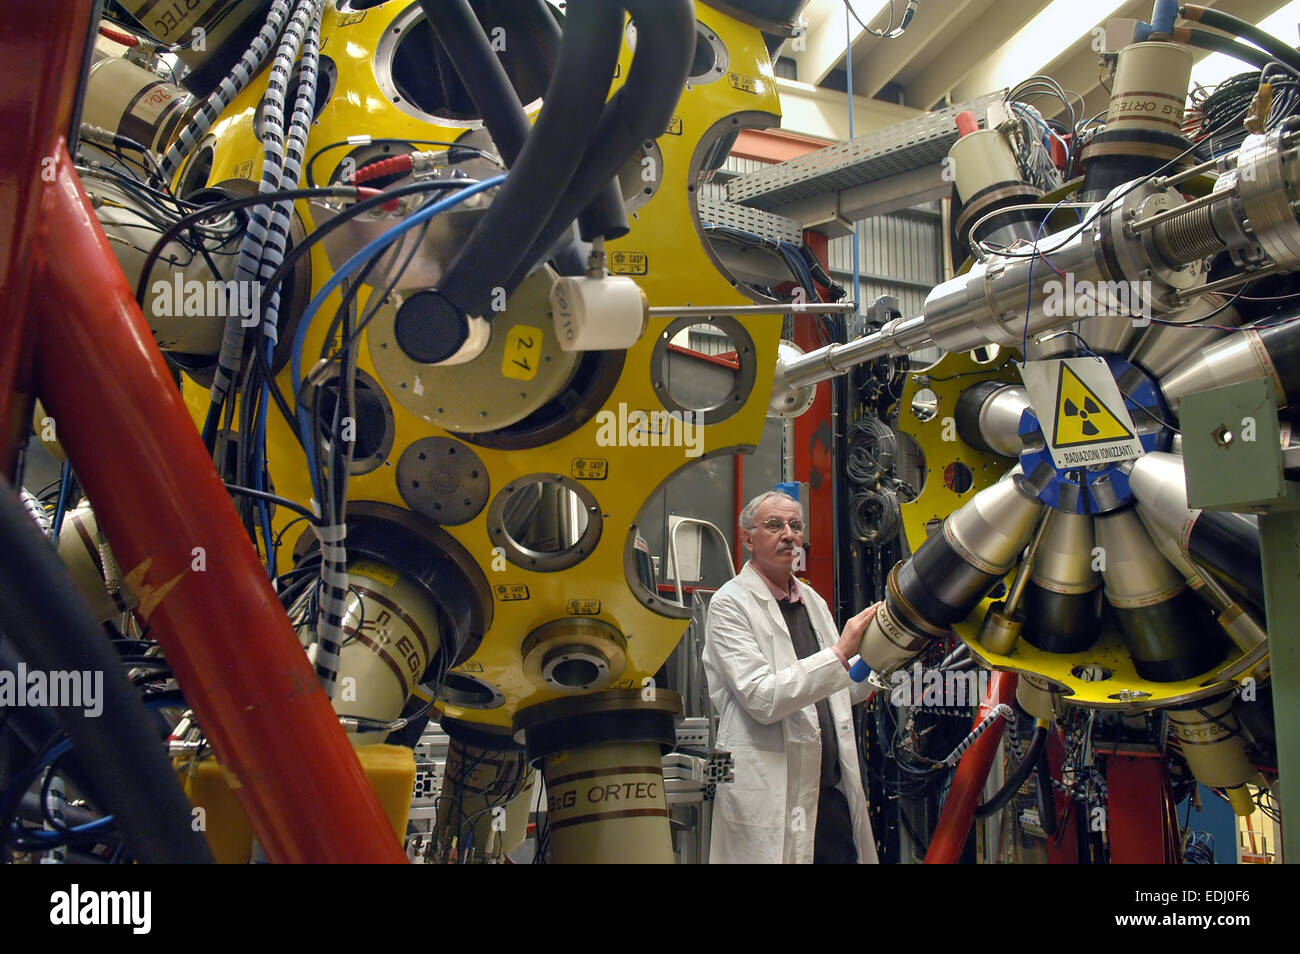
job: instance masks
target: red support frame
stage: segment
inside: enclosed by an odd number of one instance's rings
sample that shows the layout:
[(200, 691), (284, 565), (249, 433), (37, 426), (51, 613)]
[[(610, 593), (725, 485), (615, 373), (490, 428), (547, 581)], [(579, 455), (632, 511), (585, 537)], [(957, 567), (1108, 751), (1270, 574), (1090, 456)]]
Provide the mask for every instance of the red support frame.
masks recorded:
[[(815, 385), (815, 399), (807, 412), (794, 420), (794, 480), (808, 483), (809, 491), (808, 509), (809, 525), (805, 541), (807, 549), (805, 575), (812, 587), (830, 602), (834, 602), (836, 566), (834, 547), (835, 516), (832, 491), (836, 469), (831, 409), (832, 386), (830, 380)], [(824, 342), (818, 332), (820, 317), (815, 315), (796, 315), (793, 320), (795, 344), (806, 352), (823, 346)], [(827, 239), (818, 232), (804, 231), (804, 239), (824, 266), (826, 262)], [(813, 290), (807, 288), (806, 294), (811, 301)]]
[(25, 65), (0, 83), (0, 113), (8, 131), (0, 140), (0, 302), (5, 328), (0, 338), (0, 457), (12, 475), (31, 395), (39, 395), (56, 422), (57, 433), (118, 559), (140, 595), (140, 607), (223, 766), (238, 779), (237, 795), (269, 860), (280, 862), (402, 862), (402, 849), (286, 617), (201, 441), (78, 180), (66, 147), (94, 5), (92, 0), (63, 0), (26, 7), (21, 29), (4, 30), (0, 52)]
[[(1000, 718), (964, 753), (960, 760), (924, 860), (924, 864), (952, 864), (958, 861), (974, 820), (977, 802), (997, 752), (1006, 722)], [(1018, 678), (1014, 673), (994, 671), (973, 723), (977, 725), (999, 704), (1013, 705)]]
[(1112, 864), (1178, 864), (1178, 824), (1164, 753), (1121, 750), (1105, 759), (1107, 802), (1105, 818)]

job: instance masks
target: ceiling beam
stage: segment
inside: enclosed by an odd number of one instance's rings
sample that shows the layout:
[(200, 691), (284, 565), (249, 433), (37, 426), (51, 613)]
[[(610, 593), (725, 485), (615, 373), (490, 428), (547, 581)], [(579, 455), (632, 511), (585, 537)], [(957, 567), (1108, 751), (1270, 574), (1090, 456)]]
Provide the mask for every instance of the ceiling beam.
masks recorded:
[[(1132, 0), (1126, 4), (1105, 0), (1098, 4), (1074, 5), (1068, 0), (1053, 0), (1053, 14), (1066, 11), (1075, 18), (1068, 31), (1053, 27), (1051, 23), (1031, 25), (1029, 21), (990, 53), (980, 65), (952, 87), (951, 94), (957, 102), (970, 96), (974, 89), (984, 93), (993, 88), (1007, 87), (1035, 74), (1051, 74), (1052, 66), (1077, 54), (1095, 57), (1093, 29), (1116, 16), (1124, 16), (1126, 11), (1144, 9), (1149, 16), (1150, 1)], [(1032, 36), (1023, 33), (1027, 26)]]
[[(848, 41), (855, 42), (865, 31), (849, 17), (846, 34), (847, 13), (841, 3), (818, 5), (816, 1), (806, 11), (810, 25), (804, 33), (787, 42), (782, 54), (792, 57), (796, 63), (798, 81), (818, 86), (842, 59)], [(818, 18), (818, 6), (827, 6)]]
[(997, 13), (979, 21), (928, 60), (918, 60), (908, 67), (904, 80), (906, 105), (928, 110), (974, 70), (1013, 33), (1047, 6), (1048, 0), (1001, 0), (993, 9)]
[[(843, 65), (845, 49), (852, 48), (855, 65), (865, 50), (882, 40), (864, 30), (855, 17), (850, 16), (842, 0), (814, 0), (804, 11), (810, 25), (805, 33), (787, 42), (782, 53), (796, 60), (798, 81), (819, 86), (831, 72)], [(858, 15), (869, 16), (868, 22), (873, 30), (883, 32), (890, 27), (891, 4), (880, 0), (851, 0)], [(901, 15), (901, 3), (893, 6), (895, 15)], [(907, 33), (916, 29), (915, 20)]]
[(908, 30), (900, 37), (890, 40), (875, 38), (873, 43), (863, 43), (854, 61), (853, 70), (855, 93), (873, 98), (919, 57), (931, 56), (954, 40), (966, 29), (989, 10), (997, 0), (952, 0), (945, 4), (926, 4), (919, 9)]

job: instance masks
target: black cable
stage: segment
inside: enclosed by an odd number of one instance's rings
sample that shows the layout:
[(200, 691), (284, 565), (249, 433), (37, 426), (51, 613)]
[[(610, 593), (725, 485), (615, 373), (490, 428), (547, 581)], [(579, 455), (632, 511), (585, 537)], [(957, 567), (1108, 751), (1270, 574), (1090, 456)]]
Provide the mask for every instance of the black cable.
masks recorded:
[(894, 0), (889, 1), (889, 23), (884, 30), (876, 30), (870, 27), (859, 15), (848, 0), (843, 0), (844, 5), (855, 21), (860, 25), (863, 30), (873, 36), (884, 39), (893, 39), (902, 35), (910, 23), (917, 8), (916, 0), (909, 0), (898, 26), (894, 26)]
[(420, 5), (435, 36), (459, 76), (507, 166), (513, 167), (529, 135), (529, 124), (511, 82), (468, 0), (420, 0)]
[[(354, 203), (317, 228), (305, 239), (290, 250), (277, 270), (264, 284), (261, 299), (263, 310), (259, 320), (264, 321), (272, 294), (286, 281), (302, 256), (326, 236), (356, 216), (397, 198), (432, 190), (457, 189), (474, 184), (474, 180), (426, 180), (393, 187), (380, 194)], [(301, 439), (296, 416), (275, 381), (275, 375), (268, 360), (265, 347), (260, 343), (252, 349), (262, 378), (269, 382), (269, 392), (277, 407), (290, 426), (290, 431), (301, 446)], [(288, 340), (294, 331), (296, 315), (280, 331), (280, 340)], [(343, 194), (355, 194), (356, 190), (349, 187)]]
[[(1061, 245), (1083, 232), (1098, 217), (1116, 203), (1141, 186), (1183, 160), (1196, 149), (1197, 143), (1193, 144), (1155, 170), (1133, 181), (1118, 194), (1094, 206), (1079, 223), (1060, 237)], [(1022, 258), (1045, 257), (1036, 246), (1028, 251), (1018, 251), (1011, 249), (998, 249), (996, 255), (1005, 258)], [(1051, 238), (1057, 238), (1060, 233), (1053, 233)], [(982, 243), (974, 243), (982, 247)]]
[(1220, 10), (1197, 5), (1183, 5), (1179, 11), (1180, 17), (1221, 30), (1254, 44), (1278, 60), (1300, 70), (1300, 53), (1283, 41), (1245, 20)]
[(1220, 34), (1195, 28), (1187, 28), (1187, 38), (1185, 42), (1189, 45), (1215, 52), (1223, 53), (1238, 60), (1262, 69), (1272, 58), (1268, 53)]
[[(500, 74), (527, 138), (513, 156), (502, 148), (512, 171), (463, 247), (448, 266), (438, 284), (438, 293), (462, 314), (487, 317), (495, 286), (510, 292), (518, 285), (512, 277), (536, 263), (529, 249), (540, 240), (565, 197), (590, 185), (580, 173), (589, 146), (595, 149), (608, 87), (600, 78), (614, 76), (624, 23), (619, 3), (577, 0), (569, 6), (560, 54), (535, 125), (528, 134), (526, 118), (467, 0), (421, 0), (434, 27), (491, 128), (489, 108), (506, 110), (505, 96), (498, 96), (487, 76), (475, 76), (481, 59), (489, 60)], [(590, 201), (583, 201), (563, 222), (565, 230)], [(593, 199), (617, 171), (616, 165), (590, 194)], [(473, 78), (493, 95), (483, 103)], [(640, 137), (621, 156), (619, 165), (646, 137)], [(560, 236), (561, 228), (545, 241), (547, 251)]]
[(1040, 824), (1045, 834), (1050, 837), (1055, 835), (1057, 818), (1055, 813), (1054, 792), (1050, 768), (1048, 747), (1045, 743), (1040, 749), (1036, 767)]
[[(142, 304), (152, 269), (164, 247), (182, 232), (213, 216), (252, 206), (271, 203), (282, 200), (322, 197), (359, 198), (359, 189), (350, 185), (330, 187), (279, 191), (232, 198), (207, 206), (179, 219), (165, 231), (145, 258), (136, 290), (136, 301)], [(370, 198), (385, 201), (382, 195)], [(392, 199), (395, 193), (389, 193), (387, 198)]]
[(695, 47), (695, 20), (692, 0), (622, 0), (638, 30), (637, 46), (623, 86), (606, 102), (590, 145), (554, 213), (506, 283), (507, 290), (517, 287), (534, 264), (542, 258), (644, 141), (658, 138), (666, 129), (686, 82)]
[(429, 145), (446, 147), (449, 163), (454, 164), (462, 160), (465, 154), (477, 155), (499, 166), (504, 166), (496, 156), (486, 150), (471, 145), (441, 140), (407, 139), (388, 137), (365, 137), (361, 141), (339, 140), (327, 144), (317, 149), (303, 165), (308, 185), (313, 188), (317, 187), (313, 173), (314, 162), (324, 153), (336, 148), (349, 147), (354, 149), (372, 145), (394, 145), (398, 146)]
[(313, 523), (319, 523), (316, 515), (301, 505), (286, 498), (270, 493), (232, 484), (226, 482), (225, 486), (228, 492), (274, 503), (301, 515)]
[(0, 533), (11, 553), (8, 570), (0, 574), (0, 625), (30, 665), (50, 671), (102, 671), (102, 711), (98, 718), (87, 718), (80, 709), (61, 707), (55, 709), (107, 809), (112, 812), (137, 857), (144, 862), (196, 863), (212, 860), (202, 835), (191, 830), (190, 805), (156, 736), (154, 721), (125, 677), (118, 655), (87, 611), (83, 598), (76, 592), (58, 556), (27, 515), (7, 481), (0, 481)]
[(1002, 787), (986, 802), (976, 806), (975, 816), (980, 819), (985, 818), (999, 811), (1013, 798), (1030, 775), (1035, 771), (1040, 753), (1045, 745), (1049, 729), (1044, 726), (1036, 726), (1028, 750), (1011, 775), (1007, 777)]

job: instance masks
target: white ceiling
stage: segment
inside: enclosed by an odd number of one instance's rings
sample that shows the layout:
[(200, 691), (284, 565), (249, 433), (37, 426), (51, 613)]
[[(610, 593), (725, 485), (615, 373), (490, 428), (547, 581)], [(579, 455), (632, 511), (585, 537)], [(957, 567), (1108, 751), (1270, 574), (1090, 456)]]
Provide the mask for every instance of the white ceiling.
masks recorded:
[[(801, 52), (788, 43), (782, 54), (796, 60), (799, 81), (820, 85), (842, 68), (847, 41), (852, 40), (853, 89), (859, 96), (874, 97), (893, 82), (901, 87), (904, 105), (927, 110), (948, 96), (955, 103), (1015, 83), (1036, 73), (1046, 73), (1085, 98), (1087, 115), (1106, 109), (1107, 95), (1099, 80), (1097, 52), (1092, 47), (1092, 30), (1114, 16), (1149, 20), (1153, 0), (919, 0), (915, 17), (901, 38), (884, 39), (870, 35), (848, 16), (842, 0), (812, 0), (803, 13), (809, 23)], [(1215, 7), (1256, 24), (1277, 13), (1267, 24), (1275, 34), (1297, 45), (1300, 5), (1284, 0), (1209, 0), (1202, 5)], [(889, 0), (850, 0), (864, 19), (876, 12), (870, 26), (881, 31), (889, 24)], [(1212, 73), (1215, 80), (1251, 67), (1209, 64), (1193, 74)], [(1038, 107), (1051, 116), (1060, 108), (1043, 99)], [(894, 0), (895, 23), (901, 15), (907, 0)], [(1198, 61), (1208, 55), (1194, 49)]]

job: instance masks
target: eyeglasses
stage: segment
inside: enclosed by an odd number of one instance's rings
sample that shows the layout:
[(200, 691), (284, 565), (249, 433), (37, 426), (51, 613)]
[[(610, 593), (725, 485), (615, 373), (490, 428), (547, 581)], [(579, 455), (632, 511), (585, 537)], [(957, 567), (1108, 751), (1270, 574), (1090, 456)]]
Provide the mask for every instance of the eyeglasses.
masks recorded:
[(801, 534), (804, 529), (804, 523), (802, 519), (798, 517), (791, 518), (787, 520), (774, 516), (765, 520), (761, 525), (770, 532), (774, 533), (778, 533), (788, 524), (791, 531), (797, 534)]

